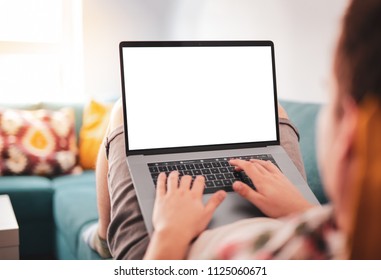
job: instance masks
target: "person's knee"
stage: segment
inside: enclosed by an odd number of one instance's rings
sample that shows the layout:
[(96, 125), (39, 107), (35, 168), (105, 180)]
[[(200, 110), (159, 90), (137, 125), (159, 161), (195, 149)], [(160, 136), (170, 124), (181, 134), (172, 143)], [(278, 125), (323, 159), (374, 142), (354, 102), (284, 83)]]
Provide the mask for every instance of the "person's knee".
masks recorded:
[(123, 108), (122, 99), (120, 98), (115, 103), (110, 113), (110, 117), (108, 122), (108, 126), (105, 135), (104, 133), (103, 142), (104, 148), (106, 148), (106, 153), (103, 152), (101, 147), (98, 153), (97, 166), (100, 170), (102, 164), (106, 166), (107, 166), (108, 155), (108, 151), (109, 147), (108, 138), (113, 132), (113, 131), (119, 127), (123, 124)]
[(114, 105), (111, 112), (110, 116), (109, 127), (108, 131), (109, 133), (122, 124), (123, 124), (123, 109), (121, 97)]

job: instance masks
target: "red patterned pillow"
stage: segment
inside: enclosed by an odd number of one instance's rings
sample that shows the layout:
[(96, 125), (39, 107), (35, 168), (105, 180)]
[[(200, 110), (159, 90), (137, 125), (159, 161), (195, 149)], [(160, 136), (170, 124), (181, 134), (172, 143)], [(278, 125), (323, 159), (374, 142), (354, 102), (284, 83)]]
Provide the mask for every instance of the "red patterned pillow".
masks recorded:
[(72, 173), (77, 164), (77, 149), (75, 132), (74, 111), (68, 108), (55, 111), (45, 110), (37, 110), (31, 111), (11, 109), (0, 109), (0, 175), (35, 175), (52, 176)]

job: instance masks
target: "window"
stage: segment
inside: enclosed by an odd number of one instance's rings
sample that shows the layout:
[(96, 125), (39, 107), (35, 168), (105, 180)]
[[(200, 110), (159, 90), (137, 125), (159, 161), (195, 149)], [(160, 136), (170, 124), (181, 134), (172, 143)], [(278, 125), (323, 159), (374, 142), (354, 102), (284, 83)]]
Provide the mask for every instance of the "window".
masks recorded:
[(82, 10), (81, 1), (75, 0), (0, 0), (0, 87), (1, 103), (26, 102), (48, 102), (66, 100), (75, 101), (83, 97), (82, 27)]

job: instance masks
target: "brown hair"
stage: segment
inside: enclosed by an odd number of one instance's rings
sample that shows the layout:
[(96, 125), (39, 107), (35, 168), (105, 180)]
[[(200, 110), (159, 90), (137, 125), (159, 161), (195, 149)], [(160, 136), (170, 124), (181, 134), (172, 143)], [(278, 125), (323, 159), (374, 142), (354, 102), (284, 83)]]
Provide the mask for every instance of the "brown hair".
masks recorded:
[[(335, 61), (334, 69), (338, 85), (339, 97), (350, 96), (358, 104), (358, 121), (356, 129), (356, 136), (352, 159), (356, 171), (353, 175), (353, 179), (346, 191), (350, 191), (351, 221), (348, 244), (348, 258), (353, 259), (381, 259), (381, 224), (379, 223), (381, 211), (381, 131), (380, 127), (381, 119), (381, 0), (353, 0), (349, 6), (343, 21), (342, 33), (338, 43)], [(340, 115), (341, 108), (337, 108)]]
[(343, 21), (342, 33), (338, 43), (334, 70), (339, 86), (339, 94), (349, 94), (358, 104), (362, 102), (367, 95), (374, 95), (381, 101), (381, 0), (353, 0), (349, 6)]

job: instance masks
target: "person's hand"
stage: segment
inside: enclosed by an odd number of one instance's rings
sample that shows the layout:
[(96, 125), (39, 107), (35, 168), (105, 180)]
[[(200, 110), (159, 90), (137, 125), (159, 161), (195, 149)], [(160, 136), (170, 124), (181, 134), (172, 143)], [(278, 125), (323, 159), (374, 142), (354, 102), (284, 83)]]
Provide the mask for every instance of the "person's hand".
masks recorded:
[(252, 181), (256, 189), (255, 191), (245, 183), (238, 181), (234, 182), (233, 187), (234, 191), (251, 202), (261, 210), (267, 216), (275, 218), (282, 217), (297, 212), (305, 211), (313, 206), (308, 202), (288, 179), (274, 164), (269, 161), (255, 160), (246, 161), (237, 159), (234, 159), (229, 161), (231, 165), (235, 166), (237, 171), (242, 170), (247, 174)]
[(156, 197), (153, 214), (153, 223), (154, 231), (152, 240), (146, 258), (154, 258), (177, 259), (184, 257), (190, 243), (196, 237), (206, 228), (210, 221), (215, 210), (219, 206), (226, 196), (225, 191), (219, 191), (213, 194), (206, 204), (203, 203), (202, 198), (205, 184), (205, 180), (203, 176), (197, 176), (191, 186), (192, 180), (192, 176), (182, 176), (179, 184), (179, 173), (176, 171), (170, 173), (167, 180), (165, 173), (161, 173), (158, 178), (157, 184)]
[(226, 193), (223, 191), (216, 192), (204, 206), (202, 199), (205, 183), (205, 179), (202, 175), (196, 177), (191, 188), (192, 177), (187, 175), (182, 177), (179, 183), (179, 172), (175, 171), (170, 173), (167, 180), (165, 173), (160, 173), (157, 183), (156, 199), (154, 207), (153, 220), (154, 231), (170, 231), (183, 236), (189, 242), (201, 233), (207, 226), (211, 219), (214, 212), (220, 203), (224, 200)]

